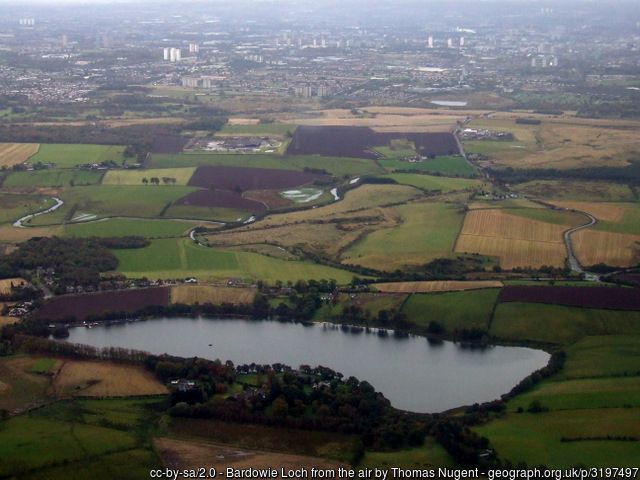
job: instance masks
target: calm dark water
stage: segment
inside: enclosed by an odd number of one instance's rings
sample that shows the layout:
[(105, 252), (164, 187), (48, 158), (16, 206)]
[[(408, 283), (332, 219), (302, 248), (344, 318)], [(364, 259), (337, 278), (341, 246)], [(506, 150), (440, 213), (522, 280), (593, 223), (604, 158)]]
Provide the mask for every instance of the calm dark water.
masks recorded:
[(90, 328), (71, 328), (69, 341), (98, 347), (115, 346), (142, 350), (157, 354), (165, 353), (186, 357), (195, 356), (212, 359), (231, 360), (236, 364), (250, 363), (269, 364), (280, 362), (295, 367), (303, 364), (326, 366), (349, 376), (368, 381), (388, 398), (395, 407), (418, 412), (435, 412), (463, 405), (492, 400), (507, 392), (531, 372), (546, 365), (549, 356), (546, 352), (527, 348), (494, 346), (481, 350), (463, 348), (451, 341), (432, 346), (424, 337), (412, 336), (407, 338), (381, 337), (374, 333), (346, 333), (332, 325), (316, 324), (309, 326), (271, 321), (256, 321), (219, 319), (162, 318), (134, 323)]

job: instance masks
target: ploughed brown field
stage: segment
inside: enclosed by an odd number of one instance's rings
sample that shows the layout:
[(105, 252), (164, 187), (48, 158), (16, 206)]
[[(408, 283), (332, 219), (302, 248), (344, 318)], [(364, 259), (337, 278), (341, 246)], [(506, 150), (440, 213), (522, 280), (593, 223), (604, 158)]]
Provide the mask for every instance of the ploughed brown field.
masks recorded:
[(170, 289), (166, 287), (153, 287), (155, 288), (138, 289), (102, 292), (82, 295), (71, 295), (56, 297), (46, 303), (34, 313), (34, 318), (55, 321), (61, 321), (73, 318), (78, 321), (83, 321), (92, 315), (99, 315), (112, 312), (134, 313), (145, 307), (154, 306), (168, 306), (170, 298)]
[(367, 127), (323, 126), (301, 126), (296, 129), (293, 138), (286, 151), (287, 155), (318, 155), (338, 157), (350, 157), (374, 159), (379, 156), (370, 150), (374, 146), (388, 146), (393, 139), (406, 139), (414, 143), (418, 153), (426, 156), (451, 155), (460, 153), (453, 134), (446, 132), (422, 132), (418, 133), (388, 132), (377, 132)]
[(539, 303), (581, 307), (621, 310), (640, 310), (640, 288), (600, 287), (565, 287), (543, 286), (507, 286), (500, 292), (499, 302), (516, 302)]
[(151, 149), (151, 153), (164, 154), (174, 154), (182, 152), (182, 151), (188, 140), (188, 138), (176, 135), (159, 135), (153, 138)]
[(327, 182), (331, 177), (300, 171), (296, 171), (277, 169), (248, 168), (225, 166), (200, 166), (196, 170), (187, 185), (202, 188), (241, 191), (268, 189), (282, 189), (296, 187), (312, 183), (316, 181)]
[(259, 212), (265, 211), (267, 208), (264, 203), (247, 198), (244, 198), (241, 194), (234, 191), (226, 190), (199, 190), (190, 193), (176, 201), (176, 205), (186, 205), (206, 207), (214, 207), (229, 208)]

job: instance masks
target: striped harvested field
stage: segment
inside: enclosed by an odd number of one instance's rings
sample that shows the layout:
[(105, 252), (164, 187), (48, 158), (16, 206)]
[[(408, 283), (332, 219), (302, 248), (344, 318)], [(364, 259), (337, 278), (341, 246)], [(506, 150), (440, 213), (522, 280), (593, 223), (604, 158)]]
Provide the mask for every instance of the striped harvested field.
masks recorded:
[(577, 257), (580, 263), (588, 266), (603, 263), (613, 266), (622, 267), (632, 266), (640, 262), (640, 235), (600, 231), (587, 229), (575, 233), (572, 238)]
[(4, 166), (9, 167), (23, 163), (36, 153), (38, 152), (39, 144), (33, 143), (0, 143), (0, 167)]
[(520, 267), (563, 266), (566, 258), (566, 253), (563, 241), (563, 233), (569, 226), (547, 223), (520, 216), (511, 215), (500, 210), (474, 210), (466, 214), (462, 230), (456, 243), (455, 251), (461, 253), (475, 253), (500, 258), (500, 264), (502, 268), (509, 269)]
[(461, 291), (488, 288), (501, 288), (504, 284), (499, 281), (416, 281), (414, 282), (399, 282), (374, 284), (373, 286), (379, 291), (385, 293), (425, 293), (436, 292)]
[(253, 288), (227, 287), (207, 285), (181, 285), (171, 287), (170, 302), (190, 305), (210, 303), (216, 305), (225, 303), (230, 304), (248, 304), (252, 303), (256, 296), (257, 290)]
[(622, 221), (626, 209), (624, 204), (609, 203), (603, 202), (590, 202), (568, 201), (563, 201), (561, 202), (553, 202), (553, 204), (563, 208), (586, 212), (594, 216), (599, 220), (614, 222)]

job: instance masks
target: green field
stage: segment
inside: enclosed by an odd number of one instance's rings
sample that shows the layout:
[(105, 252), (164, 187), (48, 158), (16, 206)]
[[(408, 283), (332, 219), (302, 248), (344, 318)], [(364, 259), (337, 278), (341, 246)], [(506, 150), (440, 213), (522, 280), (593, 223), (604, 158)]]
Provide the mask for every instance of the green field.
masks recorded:
[(556, 378), (561, 379), (570, 379), (591, 378), (605, 376), (621, 376), (640, 375), (640, 336), (628, 335), (621, 336), (611, 335), (609, 336), (589, 336), (566, 348), (567, 358), (564, 368)]
[(463, 220), (463, 213), (454, 205), (442, 203), (411, 203), (393, 208), (402, 217), (402, 222), (396, 227), (379, 230), (368, 235), (345, 252), (342, 259), (346, 263), (352, 263), (388, 271), (407, 265), (419, 265), (440, 257), (448, 257), (451, 253)]
[(113, 251), (120, 261), (118, 270), (129, 277), (138, 278), (145, 276), (149, 278), (176, 278), (193, 276), (202, 279), (218, 279), (239, 278), (251, 280), (263, 280), (271, 282), (279, 281), (296, 281), (300, 279), (334, 279), (340, 283), (348, 283), (354, 277), (350, 272), (302, 261), (285, 261), (258, 254), (203, 247), (195, 244), (189, 239), (154, 240), (150, 246), (142, 249), (120, 250)]
[(100, 183), (104, 172), (97, 171), (60, 169), (46, 169), (41, 170), (18, 172), (14, 172), (9, 175), (3, 183), (3, 187), (63, 187), (87, 185), (92, 185)]
[(419, 469), (445, 467), (455, 467), (455, 462), (442, 446), (437, 443), (431, 438), (427, 438), (422, 446), (405, 450), (390, 452), (367, 452), (359, 468), (390, 468), (394, 467), (408, 469)]
[(609, 440), (593, 440), (562, 442), (562, 437), (575, 438), (617, 436), (627, 436), (640, 437), (639, 409), (635, 408), (608, 408), (606, 409), (583, 409), (537, 413), (513, 413), (474, 429), (477, 433), (488, 438), (500, 457), (509, 460), (515, 465), (525, 461), (529, 466), (544, 465), (555, 468), (565, 468), (577, 465), (598, 466), (637, 466), (639, 451), (638, 442)]
[(567, 344), (578, 340), (585, 336), (592, 335), (621, 334), (640, 334), (640, 312), (636, 312), (592, 309), (540, 304), (514, 302), (498, 304), (490, 331), (491, 335), (497, 338), (512, 341), (530, 341), (560, 344)]
[(30, 213), (44, 210), (56, 204), (51, 198), (35, 195), (21, 195), (0, 193), (0, 223), (12, 222)]
[(72, 224), (65, 225), (65, 236), (72, 237), (105, 237), (135, 235), (149, 238), (170, 237), (175, 237), (185, 235), (187, 231), (198, 224), (194, 222), (163, 220), (147, 220), (119, 219), (115, 218), (101, 221)]
[(481, 180), (436, 176), (420, 174), (396, 173), (383, 176), (386, 178), (390, 178), (401, 184), (410, 185), (428, 191), (440, 191), (445, 192), (475, 188), (482, 185)]
[(414, 170), (440, 174), (449, 176), (478, 177), (478, 170), (464, 158), (461, 156), (441, 156), (433, 159), (429, 159), (422, 162), (412, 163), (396, 159), (380, 159), (376, 161), (388, 172), (400, 170)]
[[(109, 170), (105, 175), (102, 181), (102, 185), (129, 185), (138, 186), (144, 184), (143, 179), (149, 181), (153, 178), (158, 178), (160, 183), (157, 185), (148, 184), (152, 186), (177, 185), (187, 185), (196, 168), (187, 166), (186, 168), (148, 169), (122, 170)], [(162, 179), (168, 179), (167, 183)]]
[(582, 215), (574, 213), (544, 208), (506, 208), (501, 210), (509, 214), (547, 223), (570, 226), (576, 226), (588, 223), (588, 219)]
[(220, 207), (212, 207), (185, 205), (173, 205), (164, 214), (164, 218), (172, 218), (217, 221), (222, 222), (231, 222), (242, 221), (250, 216), (250, 212), (243, 210)]
[(382, 169), (372, 160), (352, 158), (312, 156), (287, 156), (252, 154), (247, 155), (235, 154), (214, 154), (185, 153), (181, 154), (153, 154), (147, 166), (155, 168), (195, 167), (203, 165), (217, 165), (262, 168), (300, 170), (307, 168), (322, 169), (334, 175), (339, 177), (381, 173)]
[(30, 163), (55, 163), (58, 168), (70, 168), (81, 164), (94, 163), (99, 163), (107, 161), (113, 161), (120, 164), (126, 159), (123, 155), (125, 147), (121, 146), (82, 144), (41, 144), (38, 152), (30, 159)]
[(75, 218), (81, 214), (91, 214), (99, 218), (115, 216), (145, 217), (149, 218), (158, 216), (166, 205), (197, 189), (189, 187), (175, 186), (162, 188), (151, 186), (122, 186), (101, 185), (66, 188), (59, 195), (66, 204), (52, 213), (36, 217), (31, 224), (38, 225), (59, 224), (64, 222), (66, 218)]
[(432, 320), (443, 326), (447, 334), (453, 335), (463, 330), (470, 330), (487, 331), (489, 320), (500, 290), (496, 289), (484, 289), (464, 292), (454, 292), (419, 294), (412, 294), (402, 309), (410, 321), (422, 327), (427, 327)]
[(143, 478), (147, 476), (149, 469), (159, 464), (147, 438), (147, 432), (153, 425), (149, 408), (156, 400), (101, 400), (97, 401), (76, 401), (60, 402), (0, 423), (0, 476), (27, 478), (75, 479), (88, 478), (102, 479), (117, 478)]

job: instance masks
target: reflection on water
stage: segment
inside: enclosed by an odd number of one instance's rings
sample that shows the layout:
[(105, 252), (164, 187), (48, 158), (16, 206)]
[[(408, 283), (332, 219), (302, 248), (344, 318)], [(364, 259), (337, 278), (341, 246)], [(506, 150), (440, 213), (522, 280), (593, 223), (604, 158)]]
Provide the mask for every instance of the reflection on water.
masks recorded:
[(329, 324), (296, 324), (271, 321), (258, 321), (227, 319), (160, 318), (148, 321), (99, 327), (71, 329), (68, 341), (101, 347), (114, 346), (187, 357), (195, 356), (212, 359), (231, 360), (236, 364), (251, 363), (265, 364), (282, 363), (297, 367), (302, 364), (326, 366), (349, 376), (368, 381), (398, 408), (420, 412), (436, 412), (463, 405), (493, 400), (509, 390), (531, 372), (546, 365), (549, 355), (543, 351), (519, 347), (490, 346), (483, 348), (466, 348), (452, 342), (430, 340), (417, 336), (382, 335), (376, 330), (342, 328)]

